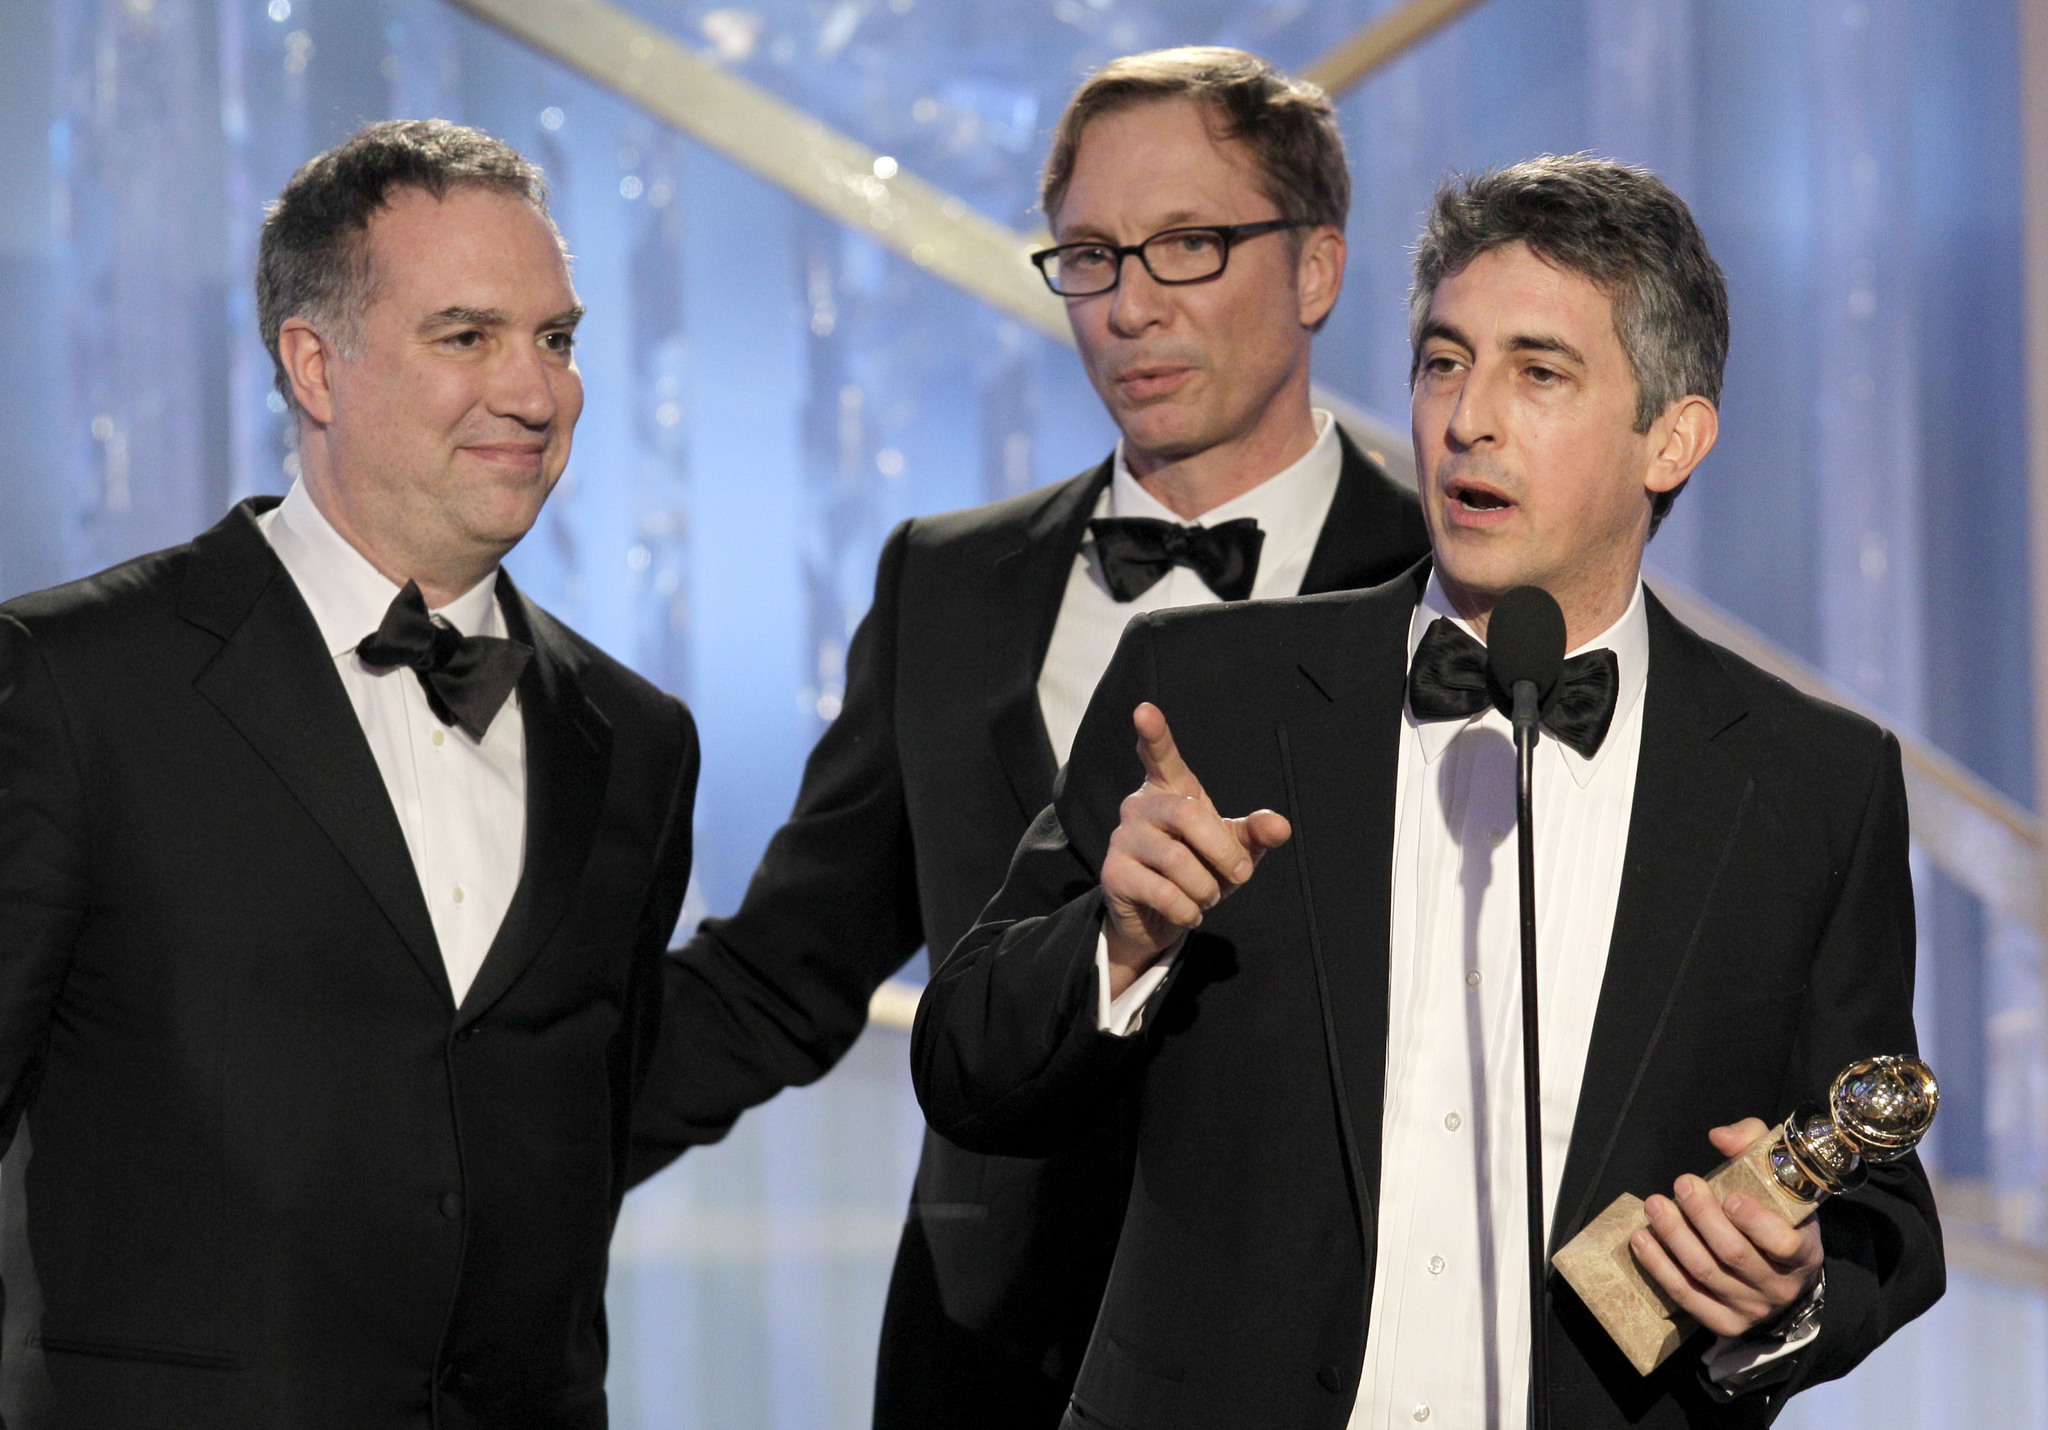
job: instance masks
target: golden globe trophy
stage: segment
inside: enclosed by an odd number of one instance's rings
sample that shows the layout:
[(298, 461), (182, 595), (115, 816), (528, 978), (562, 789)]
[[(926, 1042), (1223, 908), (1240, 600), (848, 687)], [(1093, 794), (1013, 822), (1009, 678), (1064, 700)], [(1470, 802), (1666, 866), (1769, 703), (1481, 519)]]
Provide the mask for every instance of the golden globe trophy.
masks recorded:
[[(1718, 1200), (1737, 1193), (1778, 1210), (1795, 1226), (1812, 1216), (1824, 1198), (1853, 1190), (1865, 1181), (1869, 1166), (1902, 1158), (1924, 1137), (1938, 1109), (1939, 1091), (1930, 1069), (1919, 1058), (1887, 1055), (1853, 1063), (1834, 1080), (1824, 1109), (1808, 1104), (1705, 1179)], [(1651, 1373), (1696, 1329), (1697, 1322), (1679, 1310), (1640, 1269), (1628, 1245), (1633, 1233), (1649, 1224), (1641, 1199), (1624, 1193), (1551, 1260), (1641, 1375)]]

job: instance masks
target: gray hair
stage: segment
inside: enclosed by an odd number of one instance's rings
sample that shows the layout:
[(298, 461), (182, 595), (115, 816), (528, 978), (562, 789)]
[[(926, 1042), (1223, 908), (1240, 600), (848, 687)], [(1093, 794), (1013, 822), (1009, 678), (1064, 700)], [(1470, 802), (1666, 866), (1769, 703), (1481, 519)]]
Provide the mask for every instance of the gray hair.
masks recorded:
[[(1410, 298), (1411, 384), (1417, 372), (1430, 308), (1438, 285), (1485, 252), (1519, 242), (1550, 264), (1585, 277), (1610, 297), (1615, 329), (1637, 387), (1635, 431), (1646, 433), (1674, 402), (1689, 394), (1719, 402), (1729, 338), (1726, 282), (1685, 202), (1649, 171), (1584, 154), (1570, 156), (1546, 155), (1508, 167), (1446, 181), (1439, 189), (1417, 250)], [(1676, 488), (1652, 499), (1652, 533), (1678, 495)]]
[(301, 317), (349, 357), (359, 349), (364, 319), (377, 287), (367, 237), (369, 223), (398, 187), (415, 187), (442, 199), (450, 188), (467, 185), (505, 194), (529, 203), (561, 241), (547, 208), (547, 187), (541, 170), (507, 144), (479, 130), (436, 119), (383, 121), (362, 127), (342, 143), (303, 164), (268, 209), (260, 239), (256, 281), (257, 313), (261, 337), (274, 363), (276, 388), (293, 411), (298, 405), (279, 353), (279, 332), (288, 318)]

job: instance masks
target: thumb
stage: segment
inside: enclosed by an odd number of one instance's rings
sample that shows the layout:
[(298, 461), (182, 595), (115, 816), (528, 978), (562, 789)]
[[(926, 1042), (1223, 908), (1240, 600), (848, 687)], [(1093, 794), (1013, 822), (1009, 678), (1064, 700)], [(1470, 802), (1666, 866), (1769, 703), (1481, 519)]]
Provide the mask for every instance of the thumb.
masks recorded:
[(1270, 809), (1261, 809), (1245, 816), (1230, 820), (1229, 824), (1240, 843), (1255, 861), (1271, 850), (1284, 845), (1292, 836), (1291, 824), (1285, 817)]
[(1723, 1155), (1734, 1156), (1746, 1150), (1771, 1129), (1759, 1119), (1751, 1117), (1732, 1124), (1713, 1128), (1709, 1134), (1710, 1140)]

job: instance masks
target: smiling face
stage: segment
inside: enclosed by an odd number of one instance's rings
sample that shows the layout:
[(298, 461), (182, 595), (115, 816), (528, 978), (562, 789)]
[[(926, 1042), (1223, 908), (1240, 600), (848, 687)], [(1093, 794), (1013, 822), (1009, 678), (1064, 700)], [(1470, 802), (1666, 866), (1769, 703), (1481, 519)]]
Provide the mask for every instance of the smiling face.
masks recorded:
[[(1119, 287), (1098, 296), (1066, 300), (1069, 317), (1089, 378), (1125, 437), (1126, 456), (1138, 476), (1221, 447), (1284, 448), (1306, 425), (1311, 330), (1334, 305), (1341, 282), (1344, 240), (1335, 228), (1282, 231), (1244, 240), (1231, 249), (1224, 274), (1209, 282), (1159, 285), (1135, 257), (1124, 259)], [(1256, 162), (1245, 144), (1216, 137), (1206, 110), (1189, 98), (1134, 103), (1091, 120), (1078, 144), (1072, 175), (1052, 222), (1057, 244), (1096, 240), (1119, 246), (1136, 244), (1167, 228), (1251, 223), (1283, 216), (1259, 185)]]
[(431, 583), (486, 571), (529, 530), (567, 462), (584, 391), (572, 354), (574, 328), (581, 315), (563, 254), (547, 222), (517, 197), (474, 186), (456, 186), (439, 199), (419, 188), (398, 188), (370, 222), (367, 237), (374, 285), (354, 353), (345, 355), (295, 318), (279, 336), (307, 422), (301, 430), (307, 480), (328, 518), (389, 577)]
[(1598, 633), (1622, 614), (1631, 598), (1650, 524), (1652, 495), (1680, 485), (1712, 446), (1717, 424), (1712, 404), (1697, 395), (1676, 401), (1645, 434), (1635, 431), (1637, 387), (1606, 294), (1586, 277), (1552, 266), (1519, 242), (1484, 252), (1437, 286), (1423, 331), (1412, 397), (1413, 436), (1422, 498), (1439, 576), (1459, 611), (1482, 626), (1495, 598), (1520, 584), (1538, 584), (1559, 600), (1574, 646)]

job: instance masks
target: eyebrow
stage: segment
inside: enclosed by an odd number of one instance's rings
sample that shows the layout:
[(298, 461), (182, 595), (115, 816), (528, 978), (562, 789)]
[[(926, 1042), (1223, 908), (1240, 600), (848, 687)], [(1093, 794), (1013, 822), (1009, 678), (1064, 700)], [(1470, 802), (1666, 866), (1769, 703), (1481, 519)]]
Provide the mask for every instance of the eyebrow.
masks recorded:
[(1474, 346), (1464, 333), (1453, 325), (1440, 319), (1431, 318), (1425, 325), (1420, 334), (1417, 343), (1418, 352), (1422, 344), (1432, 339), (1441, 339), (1471, 351)]
[[(1579, 349), (1559, 337), (1543, 334), (1518, 334), (1506, 340), (1504, 347), (1512, 352), (1534, 352), (1555, 354), (1583, 367), (1587, 365), (1585, 357)], [(1477, 347), (1464, 333), (1448, 322), (1432, 318), (1425, 326), (1420, 341), (1426, 342), (1433, 338), (1439, 338), (1475, 352)]]
[[(1207, 227), (1220, 226), (1212, 222), (1203, 220), (1194, 211), (1178, 210), (1164, 216), (1157, 228), (1150, 230), (1149, 236), (1179, 228), (1192, 226)], [(1096, 242), (1113, 242), (1112, 237), (1100, 227), (1092, 224), (1082, 224), (1069, 231), (1066, 236), (1057, 240), (1061, 244)]]
[(502, 310), (491, 308), (482, 309), (459, 306), (450, 306), (428, 316), (419, 325), (421, 330), (458, 326), (467, 327), (498, 328), (509, 324), (510, 316)]
[[(457, 305), (442, 309), (422, 320), (418, 328), (423, 332), (448, 327), (476, 327), (490, 329), (509, 326), (512, 320), (505, 311), (494, 308), (471, 308)], [(585, 315), (586, 309), (579, 305), (552, 316), (539, 325), (542, 330), (574, 329)]]
[(1578, 349), (1561, 338), (1548, 335), (1518, 335), (1509, 339), (1505, 345), (1509, 351), (1549, 353), (1559, 356), (1582, 367), (1587, 366), (1585, 357)]

